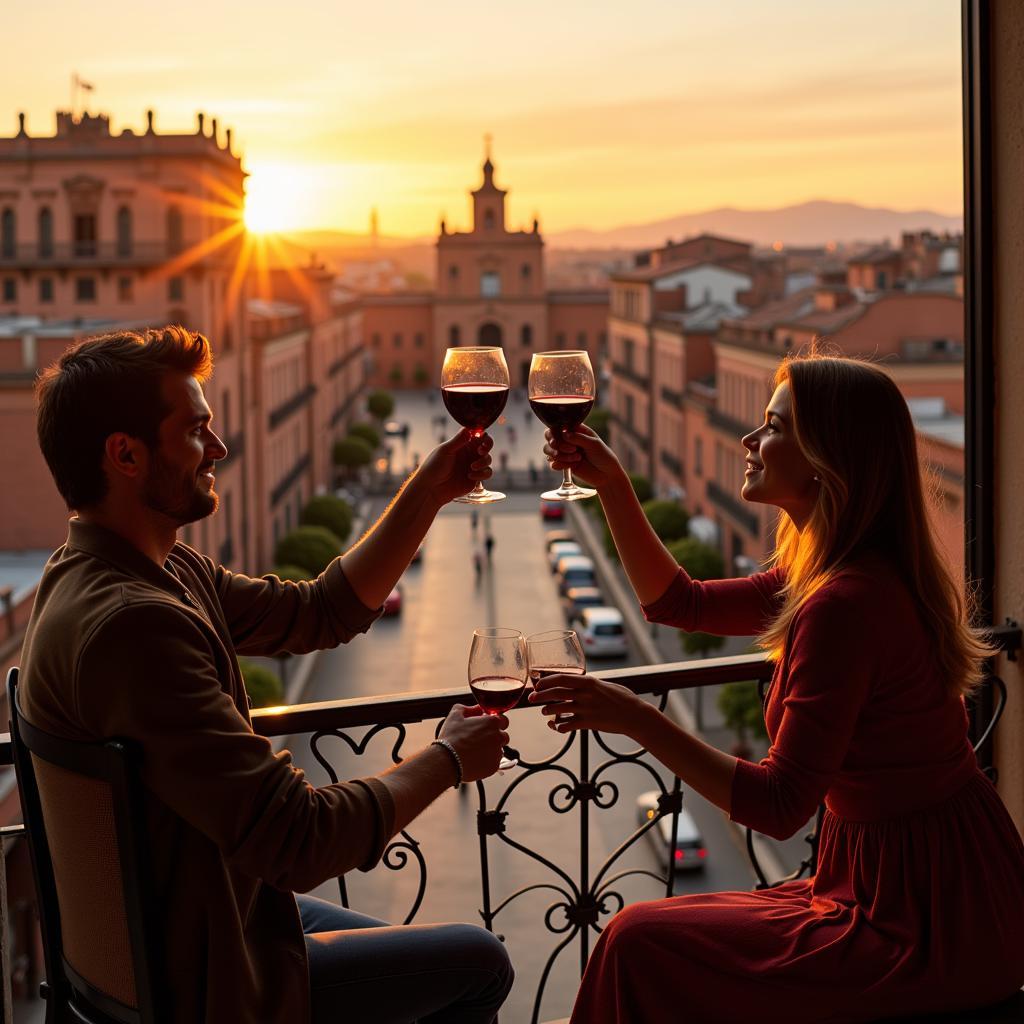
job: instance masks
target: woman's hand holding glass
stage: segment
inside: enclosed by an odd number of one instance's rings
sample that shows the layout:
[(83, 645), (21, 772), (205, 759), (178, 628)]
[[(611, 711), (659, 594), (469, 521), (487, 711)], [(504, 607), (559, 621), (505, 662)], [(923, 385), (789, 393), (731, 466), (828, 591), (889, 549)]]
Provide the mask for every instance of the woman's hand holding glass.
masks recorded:
[(561, 734), (583, 729), (589, 729), (629, 736), (634, 739), (648, 713), (654, 709), (626, 687), (587, 675), (558, 673), (544, 676), (536, 680), (527, 701), (541, 706), (542, 714), (549, 717), (548, 727)]
[(544, 453), (553, 469), (560, 471), (567, 469), (599, 490), (621, 478), (625, 479), (624, 470), (613, 452), (589, 426), (582, 425), (570, 431), (566, 431), (558, 439), (549, 428), (545, 433), (546, 443)]

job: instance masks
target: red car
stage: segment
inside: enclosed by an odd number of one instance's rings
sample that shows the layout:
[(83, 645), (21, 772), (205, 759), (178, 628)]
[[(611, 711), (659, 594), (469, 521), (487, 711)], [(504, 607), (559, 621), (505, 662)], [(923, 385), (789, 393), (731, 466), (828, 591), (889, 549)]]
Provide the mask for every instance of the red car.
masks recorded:
[(383, 616), (391, 616), (400, 614), (402, 602), (402, 596), (400, 587), (396, 586), (389, 594), (383, 605)]
[(541, 500), (540, 505), (540, 513), (543, 520), (563, 520), (565, 513), (564, 502), (556, 501)]

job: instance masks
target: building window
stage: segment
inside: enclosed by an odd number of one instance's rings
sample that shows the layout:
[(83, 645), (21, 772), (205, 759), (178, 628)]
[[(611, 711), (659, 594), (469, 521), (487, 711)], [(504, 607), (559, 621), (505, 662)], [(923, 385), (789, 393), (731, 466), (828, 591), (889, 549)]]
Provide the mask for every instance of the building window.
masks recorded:
[(374, 348), (379, 348), (381, 344), (381, 335), (375, 331), (371, 336), (371, 343)]
[(531, 276), (532, 270), (531, 265), (527, 263), (521, 264), (521, 278), (524, 280), (529, 280)]
[(414, 336), (414, 343), (416, 348), (423, 348), (425, 341), (424, 334), (421, 332), (416, 332)]
[(172, 206), (167, 210), (166, 224), (167, 252), (173, 254), (180, 253), (183, 247), (183, 220), (180, 208), (176, 206)]
[(448, 267), (448, 276), (450, 280), (455, 281), (459, 278), (459, 269), (457, 265), (453, 264)]
[(566, 336), (564, 332), (557, 332), (555, 335), (555, 349), (564, 349), (566, 346)]
[(885, 290), (887, 283), (887, 275), (885, 271), (878, 271), (876, 275), (876, 284), (877, 290)]
[(501, 291), (500, 276), (497, 271), (485, 271), (481, 273), (480, 286), (480, 294), (484, 297), (495, 297), (499, 296)]
[(460, 330), (458, 325), (452, 325), (449, 330), (449, 347), (458, 347), (460, 344)]
[(495, 215), (493, 209), (489, 208), (485, 210), (484, 223), (485, 228), (490, 229), (494, 228), (495, 224)]
[(586, 349), (587, 345), (587, 337), (586, 332), (580, 331), (577, 335), (577, 347), (580, 349)]
[(524, 347), (532, 345), (532, 325), (526, 324), (521, 327), (521, 342)]
[(402, 348), (402, 334), (397, 332), (393, 334), (393, 348), (398, 349)]
[(0, 215), (0, 257), (7, 259), (15, 259), (15, 245), (16, 223), (14, 210), (10, 208), (5, 208)]
[(75, 283), (75, 296), (77, 302), (94, 302), (96, 299), (96, 279), (92, 277), (77, 277)]
[(51, 209), (45, 206), (40, 209), (38, 216), (38, 253), (41, 258), (51, 258), (53, 254), (53, 217)]
[(52, 278), (48, 277), (41, 277), (39, 280), (39, 301), (42, 303), (50, 303), (54, 301), (54, 283)]
[(128, 256), (132, 254), (133, 240), (133, 234), (132, 211), (126, 206), (121, 206), (117, 212), (116, 228), (117, 240), (117, 256)]
[(95, 257), (97, 249), (97, 234), (96, 215), (92, 213), (74, 214), (73, 223), (73, 233), (74, 253), (75, 257)]
[(184, 300), (184, 279), (180, 276), (175, 276), (168, 279), (168, 300), (179, 302)]
[(2, 289), (2, 298), (4, 302), (15, 302), (17, 298), (17, 283), (14, 277), (3, 278)]
[(695, 438), (694, 457), (694, 469), (697, 476), (703, 477), (703, 447), (702, 440), (699, 436)]
[(119, 302), (127, 303), (132, 302), (134, 298), (133, 289), (133, 278), (130, 276), (119, 276), (117, 285)]

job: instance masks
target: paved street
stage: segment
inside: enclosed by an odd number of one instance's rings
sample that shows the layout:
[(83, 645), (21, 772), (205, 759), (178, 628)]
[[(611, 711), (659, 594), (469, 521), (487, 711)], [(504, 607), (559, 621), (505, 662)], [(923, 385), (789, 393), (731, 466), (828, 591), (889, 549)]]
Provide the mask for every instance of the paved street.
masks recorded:
[[(378, 621), (367, 636), (320, 656), (305, 695), (307, 701), (434, 689), (465, 684), (470, 635), (478, 624), (513, 626), (530, 633), (562, 624), (555, 585), (544, 558), (543, 527), (534, 495), (518, 494), (489, 508), (480, 522), (480, 535), (489, 528), (495, 537), (494, 560), (478, 585), (472, 563), (473, 538), (468, 507), (452, 505), (441, 513), (428, 538), (422, 563), (409, 569), (403, 581), (402, 615)], [(421, 844), (428, 866), (428, 889), (417, 921), (480, 920), (480, 863), (475, 826), (476, 794), (445, 795), (410, 831)], [(496, 930), (505, 937), (519, 975), (504, 1020), (512, 1022), (528, 1021), (541, 970), (559, 939), (544, 928), (544, 913), (555, 897), (551, 890), (540, 890), (512, 903), (496, 920)], [(571, 875), (579, 857), (578, 814), (557, 815), (548, 808), (547, 793), (558, 781), (550, 775), (523, 783), (509, 804), (508, 836), (566, 866)], [(706, 871), (679, 879), (677, 893), (751, 887), (752, 874), (734, 833), (719, 810), (688, 792), (684, 801), (703, 831), (709, 851)], [(650, 787), (649, 777), (635, 766), (623, 766), (610, 773), (622, 790), (618, 801), (610, 810), (591, 810), (590, 851), (592, 870), (635, 828), (635, 795)], [(405, 915), (416, 890), (415, 868), (392, 873), (383, 868), (349, 878), (354, 908), (396, 922)], [(519, 886), (558, 880), (548, 870), (496, 841), (491, 842), (491, 871), (494, 904)], [(568, 1013), (578, 980), (579, 954), (576, 942), (562, 953), (548, 986), (541, 1019), (557, 1018)], [(554, 751), (557, 740), (536, 712), (526, 709), (512, 713), (512, 742), (528, 759), (539, 760)], [(366, 757), (354, 758), (335, 740), (328, 752), (342, 778), (383, 769), (393, 741), (391, 732), (374, 740)], [(653, 879), (625, 878), (619, 888), (627, 902), (664, 895)], [(656, 869), (652, 846), (637, 845), (616, 868)], [(314, 784), (326, 781), (326, 774), (298, 740), (290, 745)], [(431, 738), (432, 724), (412, 728), (404, 752), (414, 750)], [(512, 771), (487, 787), (491, 795), (516, 777)], [(320, 896), (337, 898), (332, 884), (317, 891)], [(631, 664), (630, 659), (602, 663), (610, 668)], [(532, 441), (540, 443), (539, 425), (532, 429)]]

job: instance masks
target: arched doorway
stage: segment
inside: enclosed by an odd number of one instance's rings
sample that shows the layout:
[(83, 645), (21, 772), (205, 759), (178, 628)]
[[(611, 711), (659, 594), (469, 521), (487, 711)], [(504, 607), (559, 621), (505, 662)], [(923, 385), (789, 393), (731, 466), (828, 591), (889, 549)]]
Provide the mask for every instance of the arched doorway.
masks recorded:
[(487, 322), (480, 326), (478, 332), (478, 345), (485, 346), (501, 346), (502, 342), (502, 331), (499, 324), (492, 322)]

